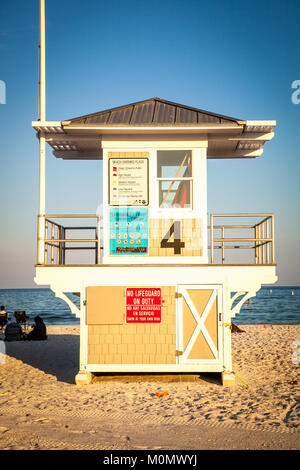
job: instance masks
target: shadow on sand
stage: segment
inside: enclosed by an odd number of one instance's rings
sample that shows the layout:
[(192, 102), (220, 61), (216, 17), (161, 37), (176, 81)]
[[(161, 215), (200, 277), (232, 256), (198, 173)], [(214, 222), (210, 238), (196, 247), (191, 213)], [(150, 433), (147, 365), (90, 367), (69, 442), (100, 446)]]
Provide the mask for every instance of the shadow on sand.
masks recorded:
[[(25, 341), (5, 342), (6, 354), (48, 374), (55, 376), (58, 381), (71, 384), (75, 384), (75, 377), (79, 370), (79, 351), (80, 335), (60, 334), (61, 335), (50, 334), (47, 341)], [(124, 374), (120, 373), (101, 373), (95, 374), (93, 382), (109, 381), (122, 382), (139, 382), (143, 381), (170, 382), (193, 382), (197, 383), (221, 385), (220, 374), (212, 373), (203, 373), (199, 374), (185, 373), (172, 374), (160, 373), (147, 373), (143, 374), (139, 373)], [(0, 340), (4, 336), (0, 334)]]
[(79, 335), (59, 334), (61, 335), (49, 334), (47, 341), (23, 341), (5, 342), (6, 354), (46, 373), (55, 376), (58, 381), (73, 384), (75, 383), (75, 376), (78, 372), (79, 368), (79, 343), (80, 339)]

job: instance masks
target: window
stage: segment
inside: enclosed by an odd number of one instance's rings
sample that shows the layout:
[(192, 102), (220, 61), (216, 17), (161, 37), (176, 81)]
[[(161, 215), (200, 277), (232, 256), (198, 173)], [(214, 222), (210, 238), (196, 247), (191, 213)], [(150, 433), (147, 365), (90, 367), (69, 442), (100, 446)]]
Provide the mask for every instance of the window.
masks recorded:
[(159, 198), (159, 208), (185, 208), (192, 209), (192, 150), (165, 150), (163, 151), (157, 151), (157, 174)]

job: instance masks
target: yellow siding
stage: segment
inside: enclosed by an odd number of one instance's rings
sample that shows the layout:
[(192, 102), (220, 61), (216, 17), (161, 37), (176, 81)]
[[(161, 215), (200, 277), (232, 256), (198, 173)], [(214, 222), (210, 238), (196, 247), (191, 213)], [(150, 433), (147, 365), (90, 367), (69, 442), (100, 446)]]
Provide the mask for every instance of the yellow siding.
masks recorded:
[[(181, 219), (181, 241), (185, 243), (185, 247), (181, 249), (181, 254), (175, 254), (173, 248), (161, 248), (161, 242), (172, 225), (177, 219), (149, 219), (149, 256), (173, 256), (177, 257), (184, 256), (202, 256), (203, 252), (202, 227), (202, 221), (198, 219)], [(174, 236), (173, 234), (168, 242), (174, 242)]]
[(162, 287), (162, 300), (166, 301), (162, 303), (161, 323), (153, 324), (126, 324), (125, 322), (121, 325), (88, 325), (88, 363), (93, 364), (176, 364), (176, 320), (175, 297), (175, 287)]
[(149, 158), (149, 152), (133, 152), (130, 151), (126, 152), (108, 152), (108, 158)]

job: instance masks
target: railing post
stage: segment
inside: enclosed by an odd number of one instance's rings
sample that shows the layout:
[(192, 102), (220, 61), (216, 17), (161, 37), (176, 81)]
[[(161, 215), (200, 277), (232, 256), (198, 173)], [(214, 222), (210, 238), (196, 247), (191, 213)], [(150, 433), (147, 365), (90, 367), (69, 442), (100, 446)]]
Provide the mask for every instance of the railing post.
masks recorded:
[[(48, 257), (48, 243), (45, 243), (44, 241), (44, 264), (47, 265)], [(48, 238), (48, 220), (46, 219), (44, 219), (45, 228), (44, 235), (47, 240)]]
[(224, 264), (225, 258), (225, 250), (224, 243), (225, 233), (225, 229), (223, 225), (221, 229), (222, 246), (222, 264)]
[(211, 264), (215, 263), (214, 262), (214, 245), (213, 228), (213, 214), (211, 214), (210, 217), (210, 228), (211, 250)]
[(97, 216), (97, 228), (96, 232), (97, 236), (96, 235), (97, 241), (97, 264), (100, 264), (101, 262), (101, 242), (100, 225), (100, 216)]
[(258, 264), (261, 264), (261, 243), (260, 245), (261, 239), (261, 227), (259, 223), (257, 227), (258, 237), (257, 236), (258, 240)]
[[(62, 243), (58, 242), (57, 253), (57, 264), (60, 265), (61, 263), (61, 244)], [(58, 240), (62, 239), (61, 238), (61, 226), (60, 226), (57, 228), (58, 232)]]
[(54, 224), (51, 224), (51, 264), (54, 264), (54, 246), (55, 232), (55, 228)]
[(275, 262), (275, 252), (274, 237), (275, 239), (274, 234), (275, 236), (274, 231), (274, 216), (272, 213), (271, 218), (271, 222), (272, 238), (272, 264), (276, 263)]
[[(271, 263), (270, 262), (270, 243), (271, 242), (267, 241), (266, 246), (266, 250), (267, 264)], [(268, 240), (269, 236), (269, 219), (267, 219), (266, 224), (266, 237)]]
[(265, 244), (264, 238), (265, 240), (265, 225), (263, 222), (262, 227), (262, 240), (263, 238), (262, 247), (262, 264), (265, 264), (265, 246), (264, 242)]
[(258, 256), (258, 250), (259, 250), (257, 246), (258, 242), (257, 244), (258, 232), (257, 225), (254, 225), (254, 234), (255, 242), (254, 240), (255, 252), (255, 264), (258, 264), (259, 261)]
[[(62, 242), (62, 264), (65, 264), (65, 251), (66, 253), (65, 246), (65, 242)], [(62, 230), (62, 236), (64, 240), (66, 236), (65, 233), (65, 227), (63, 227)]]

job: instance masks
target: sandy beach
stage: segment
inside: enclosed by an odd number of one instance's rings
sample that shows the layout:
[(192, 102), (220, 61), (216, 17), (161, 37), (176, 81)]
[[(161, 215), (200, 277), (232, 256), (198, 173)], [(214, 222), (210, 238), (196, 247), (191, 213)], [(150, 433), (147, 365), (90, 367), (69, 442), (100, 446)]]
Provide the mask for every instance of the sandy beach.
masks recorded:
[[(300, 449), (300, 410), (299, 367), (292, 359), (294, 341), (300, 339), (300, 325), (240, 325), (245, 333), (232, 333), (233, 369), (249, 386), (236, 377), (235, 387), (222, 387), (218, 375), (202, 374), (196, 380), (162, 381), (139, 378), (131, 379), (99, 381), (87, 386), (76, 386), (73, 379), (78, 371), (79, 337), (79, 326), (48, 326), (48, 341), (0, 343), (6, 347), (5, 363), (0, 364), (0, 449), (71, 449), (93, 450), (226, 449), (283, 449), (287, 450)], [(169, 392), (161, 397), (155, 395), (159, 392)]]

